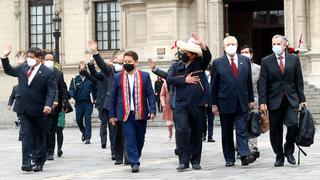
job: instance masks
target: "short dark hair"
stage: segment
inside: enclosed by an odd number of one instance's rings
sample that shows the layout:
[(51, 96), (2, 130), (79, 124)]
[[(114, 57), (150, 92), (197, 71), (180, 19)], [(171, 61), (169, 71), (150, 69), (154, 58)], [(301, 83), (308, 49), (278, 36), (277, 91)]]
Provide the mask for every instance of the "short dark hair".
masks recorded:
[(128, 56), (132, 57), (134, 61), (138, 61), (138, 56), (136, 52), (132, 51), (126, 51), (123, 56), (123, 57)]
[(246, 44), (240, 47), (240, 51), (244, 49), (248, 48), (250, 53), (253, 54), (253, 48), (249, 45)]
[(46, 52), (44, 56), (48, 55), (52, 55), (55, 61), (55, 56), (53, 52), (49, 51), (50, 52)]
[(35, 57), (43, 57), (43, 53), (41, 49), (36, 47), (34, 47), (30, 48), (27, 52), (27, 53), (31, 53), (35, 55)]

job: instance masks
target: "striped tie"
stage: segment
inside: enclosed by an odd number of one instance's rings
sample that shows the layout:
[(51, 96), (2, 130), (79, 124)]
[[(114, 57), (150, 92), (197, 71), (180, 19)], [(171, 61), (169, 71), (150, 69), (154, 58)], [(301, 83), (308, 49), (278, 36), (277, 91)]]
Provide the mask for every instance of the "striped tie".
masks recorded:
[(284, 70), (283, 57), (281, 56), (279, 56), (279, 61), (280, 71), (282, 75), (284, 74)]

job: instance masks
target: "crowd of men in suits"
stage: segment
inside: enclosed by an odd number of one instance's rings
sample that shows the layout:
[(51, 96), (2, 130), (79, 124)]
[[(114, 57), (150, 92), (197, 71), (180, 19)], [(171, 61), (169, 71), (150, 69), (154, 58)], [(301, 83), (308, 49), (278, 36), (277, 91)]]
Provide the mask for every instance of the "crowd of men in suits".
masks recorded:
[[(299, 58), (286, 52), (287, 39), (281, 35), (275, 35), (271, 40), (273, 53), (261, 60), (261, 67), (253, 62), (253, 48), (247, 45), (240, 48), (240, 54), (237, 53), (238, 47), (237, 39), (233, 36), (225, 37), (223, 43), (225, 54), (211, 63), (212, 56), (209, 50), (197, 34), (193, 33), (188, 42), (177, 40), (172, 48), (177, 48), (176, 59), (167, 71), (159, 70), (151, 58), (148, 63), (152, 65), (152, 72), (166, 81), (169, 94), (169, 103), (173, 113), (173, 120), (175, 128), (176, 148), (174, 152), (178, 157), (178, 164), (177, 171), (181, 172), (189, 168), (190, 162), (193, 169), (200, 170), (203, 136), (208, 110), (210, 115), (220, 116), (222, 135), (222, 148), (226, 167), (230, 167), (235, 165), (237, 151), (242, 166), (246, 166), (254, 162), (260, 155), (257, 144), (257, 139), (248, 137), (246, 117), (249, 111), (258, 110), (264, 113), (269, 113), (270, 123), (270, 140), (276, 159), (274, 166), (283, 166), (285, 157), (290, 164), (295, 164), (294, 151), (294, 142), (297, 130), (299, 105), (304, 106), (306, 101), (303, 88), (303, 80)], [(10, 65), (8, 57), (11, 51), (11, 46), (4, 50), (1, 59), (5, 73), (18, 78), (18, 84), (15, 88), (15, 103), (14, 110), (17, 114), (21, 125), (22, 155), (22, 171), (42, 171), (45, 160), (53, 160), (56, 132), (58, 143), (58, 156), (62, 156), (63, 128), (58, 124), (64, 114), (73, 111), (69, 103), (74, 104), (77, 124), (81, 133), (81, 140), (90, 145), (92, 131), (91, 122), (91, 116), (94, 104), (99, 112), (101, 148), (106, 149), (108, 127), (112, 159), (115, 160), (115, 165), (123, 164), (130, 164), (132, 173), (139, 172), (140, 160), (145, 139), (147, 120), (156, 118), (156, 100), (149, 73), (140, 70), (138, 66), (139, 62), (138, 53), (129, 50), (110, 61), (104, 61), (98, 51), (98, 47), (96, 42), (90, 40), (89, 45), (92, 51), (92, 60), (87, 64), (80, 62), (78, 70), (79, 74), (72, 79), (68, 90), (61, 71), (54, 67), (55, 62), (53, 54), (48, 53), (44, 56), (39, 48), (31, 48), (27, 51), (26, 58), (20, 57), (18, 66), (14, 67)], [(283, 123), (287, 126), (286, 142), (283, 148)], [(210, 80), (209, 82), (205, 72), (210, 62), (211, 66)], [(95, 68), (95, 64), (100, 68), (99, 73)], [(234, 140), (234, 129), (236, 133), (236, 144)], [(212, 133), (208, 138), (212, 140)]]

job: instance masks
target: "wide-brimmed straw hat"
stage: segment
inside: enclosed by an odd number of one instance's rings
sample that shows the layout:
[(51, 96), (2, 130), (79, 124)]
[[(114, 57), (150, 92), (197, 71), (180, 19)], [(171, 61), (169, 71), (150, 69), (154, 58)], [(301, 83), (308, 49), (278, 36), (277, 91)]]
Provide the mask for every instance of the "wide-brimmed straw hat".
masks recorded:
[(181, 40), (179, 40), (176, 42), (176, 46), (180, 49), (194, 53), (196, 53), (199, 57), (203, 57), (202, 50), (198, 44), (196, 44), (194, 39), (192, 38), (191, 38), (187, 41), (189, 42), (185, 42)]

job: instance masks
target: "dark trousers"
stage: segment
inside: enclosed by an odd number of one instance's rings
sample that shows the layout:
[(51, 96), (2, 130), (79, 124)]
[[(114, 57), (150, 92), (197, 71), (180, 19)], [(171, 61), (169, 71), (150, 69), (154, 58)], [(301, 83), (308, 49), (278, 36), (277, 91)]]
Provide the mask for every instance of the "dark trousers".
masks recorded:
[[(76, 111), (76, 121), (80, 131), (87, 141), (91, 139), (92, 128), (91, 119), (91, 117), (93, 109), (93, 105), (89, 102), (83, 102), (79, 103), (76, 103), (75, 107)], [(86, 123), (83, 123), (83, 119), (84, 117), (84, 122)]]
[(235, 147), (233, 137), (233, 130), (235, 126), (236, 134), (236, 145), (237, 145), (240, 156), (248, 156), (250, 155), (250, 151), (248, 146), (247, 123), (245, 117), (246, 113), (239, 110), (235, 113), (229, 114), (220, 113), (220, 117), (222, 132), (222, 145), (224, 157), (226, 162), (235, 162)]
[(100, 110), (99, 111), (99, 118), (101, 123), (100, 126), (100, 134), (101, 144), (107, 144), (107, 128), (108, 126), (109, 134), (109, 138), (111, 150), (111, 154), (114, 155), (115, 153), (115, 135), (116, 127), (112, 125), (109, 121), (108, 115), (108, 111), (104, 109)]
[(163, 109), (161, 105), (160, 99), (160, 95), (156, 95), (156, 103), (158, 110), (159, 114), (160, 113), (164, 110)]
[(32, 116), (21, 113), (19, 116), (21, 125), (22, 139), (22, 164), (25, 165), (30, 165), (31, 163), (31, 155), (36, 165), (44, 165), (44, 164), (46, 160), (46, 154), (47, 150), (46, 141), (47, 126), (46, 119), (42, 116)]
[(53, 155), (54, 153), (56, 138), (56, 134), (57, 136), (57, 141), (58, 151), (62, 149), (63, 139), (63, 131), (62, 133), (63, 128), (62, 127), (58, 127), (58, 124), (59, 112), (56, 112), (56, 114), (48, 116), (47, 118), (48, 126), (48, 140), (47, 138), (48, 144), (47, 142), (48, 153)]
[(206, 120), (204, 124), (203, 133), (203, 137), (205, 137), (208, 132), (208, 139), (213, 139), (213, 133), (214, 123), (213, 125), (214, 116), (212, 112), (212, 110), (211, 106), (207, 106), (209, 107), (206, 107)]
[[(297, 131), (298, 113), (298, 107), (292, 107), (288, 101), (287, 97), (285, 95), (279, 108), (275, 110), (269, 110), (270, 128), (270, 139), (272, 147), (274, 152), (278, 158), (283, 158), (284, 155), (294, 154), (294, 144)], [(283, 124), (285, 123), (287, 127), (286, 142), (283, 150)]]
[(176, 133), (176, 142), (179, 159), (179, 163), (188, 166), (190, 161), (193, 164), (200, 164), (201, 159), (202, 145), (202, 137), (203, 123), (205, 123), (205, 107), (194, 107), (196, 108), (185, 109), (175, 108), (175, 116), (174, 120)]
[(116, 161), (121, 161), (122, 163), (124, 158), (126, 164), (126, 162), (129, 162), (128, 158), (127, 147), (125, 141), (125, 135), (123, 131), (123, 122), (121, 121), (117, 121), (115, 127), (115, 155)]
[(131, 166), (136, 165), (140, 166), (139, 158), (140, 160), (142, 149), (144, 144), (146, 129), (147, 124), (147, 120), (136, 120), (135, 118), (135, 114), (131, 111), (130, 114), (126, 122), (123, 123), (123, 127), (125, 134), (125, 139), (127, 147), (128, 156)]

